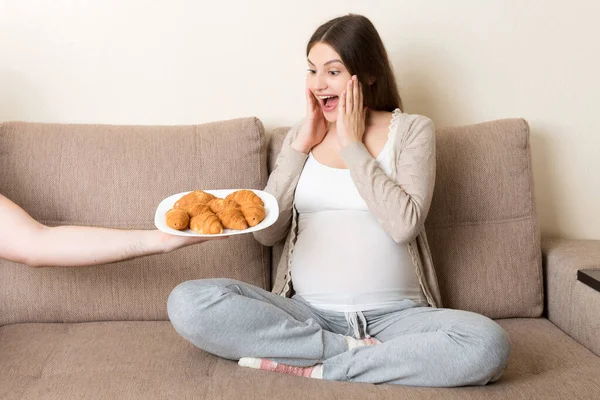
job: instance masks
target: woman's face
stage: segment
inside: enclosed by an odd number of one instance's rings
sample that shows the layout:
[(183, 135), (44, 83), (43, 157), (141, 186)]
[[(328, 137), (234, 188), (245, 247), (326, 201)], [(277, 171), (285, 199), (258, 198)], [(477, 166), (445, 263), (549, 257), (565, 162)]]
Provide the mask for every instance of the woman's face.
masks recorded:
[(351, 75), (343, 64), (339, 55), (332, 47), (324, 43), (318, 42), (310, 49), (307, 59), (308, 66), (307, 81), (307, 88), (311, 91), (318, 101), (325, 117), (328, 122), (335, 122), (337, 118), (337, 106), (339, 102), (339, 96), (346, 87), (347, 82), (351, 79)]

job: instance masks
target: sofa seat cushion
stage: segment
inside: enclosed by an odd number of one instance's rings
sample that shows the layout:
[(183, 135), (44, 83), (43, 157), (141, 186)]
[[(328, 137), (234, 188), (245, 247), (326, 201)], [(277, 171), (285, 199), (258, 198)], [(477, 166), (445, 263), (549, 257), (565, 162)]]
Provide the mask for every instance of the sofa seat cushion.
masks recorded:
[(241, 368), (233, 361), (221, 359), (197, 349), (177, 335), (168, 321), (104, 322), (61, 324), (14, 324), (0, 328), (0, 399), (112, 399), (116, 398), (139, 399), (275, 399), (284, 397), (288, 400), (313, 398), (376, 399), (469, 398), (543, 398), (547, 399), (592, 398), (600, 392), (600, 359), (566, 335), (547, 320), (541, 319), (507, 319), (498, 321), (510, 334), (513, 345), (509, 366), (500, 380), (488, 386), (448, 389), (328, 382)]

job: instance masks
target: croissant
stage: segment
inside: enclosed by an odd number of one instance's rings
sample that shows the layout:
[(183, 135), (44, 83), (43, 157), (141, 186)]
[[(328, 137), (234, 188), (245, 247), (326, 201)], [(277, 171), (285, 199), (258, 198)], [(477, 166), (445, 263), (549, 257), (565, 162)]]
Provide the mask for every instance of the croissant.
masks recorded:
[(196, 190), (187, 194), (182, 197), (174, 204), (174, 208), (179, 208), (184, 210), (188, 212), (190, 207), (195, 204), (206, 204), (217, 197), (201, 190)]
[(225, 228), (239, 230), (243, 230), (248, 228), (248, 224), (242, 212), (239, 208), (235, 207), (230, 207), (224, 208), (221, 211), (217, 212), (217, 215), (220, 220)]
[(203, 211), (199, 214), (193, 217), (190, 222), (190, 228), (195, 232), (199, 234), (219, 234), (223, 233), (223, 225), (217, 216), (212, 212), (208, 206), (204, 206)]
[(171, 228), (178, 230), (182, 230), (187, 228), (190, 220), (188, 213), (181, 209), (174, 208), (167, 211), (166, 216), (166, 224)]
[(238, 203), (234, 201), (229, 199), (224, 199), (216, 198), (212, 200), (207, 204), (213, 212), (217, 213), (222, 210), (226, 208), (239, 208), (239, 204)]
[(192, 218), (206, 211), (206, 210), (211, 211), (208, 205), (206, 204), (195, 203), (188, 207), (187, 212), (189, 214), (190, 218)]
[(226, 196), (226, 199), (233, 200), (240, 204), (252, 203), (264, 206), (264, 203), (260, 197), (250, 190), (238, 190)]
[(266, 211), (264, 207), (260, 205), (251, 203), (246, 203), (241, 206), (241, 210), (249, 226), (251, 227), (255, 226), (261, 222), (266, 216)]

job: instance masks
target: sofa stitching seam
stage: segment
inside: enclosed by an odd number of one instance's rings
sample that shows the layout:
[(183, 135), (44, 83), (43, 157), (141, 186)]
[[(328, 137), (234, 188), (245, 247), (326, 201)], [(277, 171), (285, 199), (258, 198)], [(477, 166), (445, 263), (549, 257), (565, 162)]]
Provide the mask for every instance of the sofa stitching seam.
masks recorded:
[[(526, 120), (521, 119), (525, 133), (525, 144), (527, 159), (527, 164), (530, 167), (527, 169), (529, 192), (529, 201), (530, 217), (536, 219), (535, 229), (532, 230), (532, 243), (537, 246), (538, 251), (534, 251), (534, 258), (536, 269), (536, 274), (538, 290), (538, 304), (541, 305), (541, 309), (540, 314), (543, 314), (544, 310), (545, 295), (544, 290), (544, 285), (541, 261), (541, 245), (539, 229), (540, 229), (535, 213), (535, 208), (533, 195), (534, 187), (532, 172), (532, 166), (530, 138), (530, 130), (529, 125)], [(537, 241), (536, 238), (536, 233), (537, 235)]]
[(526, 215), (512, 218), (493, 220), (471, 221), (455, 222), (435, 224), (425, 224), (425, 228), (428, 230), (432, 228), (446, 228), (463, 226), (482, 225), (487, 225), (504, 224), (514, 222), (519, 222), (533, 218), (531, 214)]
[[(266, 164), (267, 160), (267, 155), (265, 150), (268, 150), (266, 144), (266, 139), (263, 144), (263, 139), (265, 139), (264, 130), (263, 131), (263, 135), (261, 135), (261, 131), (260, 120), (257, 118), (254, 119), (255, 125), (255, 132), (257, 137), (260, 150), (258, 170), (258, 178), (260, 182), (263, 177), (263, 164), (267, 165)], [(268, 261), (265, 256), (264, 246), (261, 245), (262, 274), (263, 280), (263, 286), (266, 290), (269, 288), (267, 280), (267, 268), (265, 268), (265, 264), (267, 264), (269, 271), (271, 267), (271, 263), (270, 256)]]

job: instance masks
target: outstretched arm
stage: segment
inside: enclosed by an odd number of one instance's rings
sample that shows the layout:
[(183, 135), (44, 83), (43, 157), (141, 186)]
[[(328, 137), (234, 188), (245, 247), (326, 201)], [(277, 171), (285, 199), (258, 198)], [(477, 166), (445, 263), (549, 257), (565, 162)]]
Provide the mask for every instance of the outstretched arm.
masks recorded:
[(129, 259), (141, 256), (168, 252), (186, 246), (205, 241), (200, 238), (169, 235), (156, 230), (122, 230), (93, 227), (71, 226), (48, 227), (36, 221), (22, 209), (0, 194), (0, 257), (34, 267), (57, 266), (83, 266), (103, 264)]

